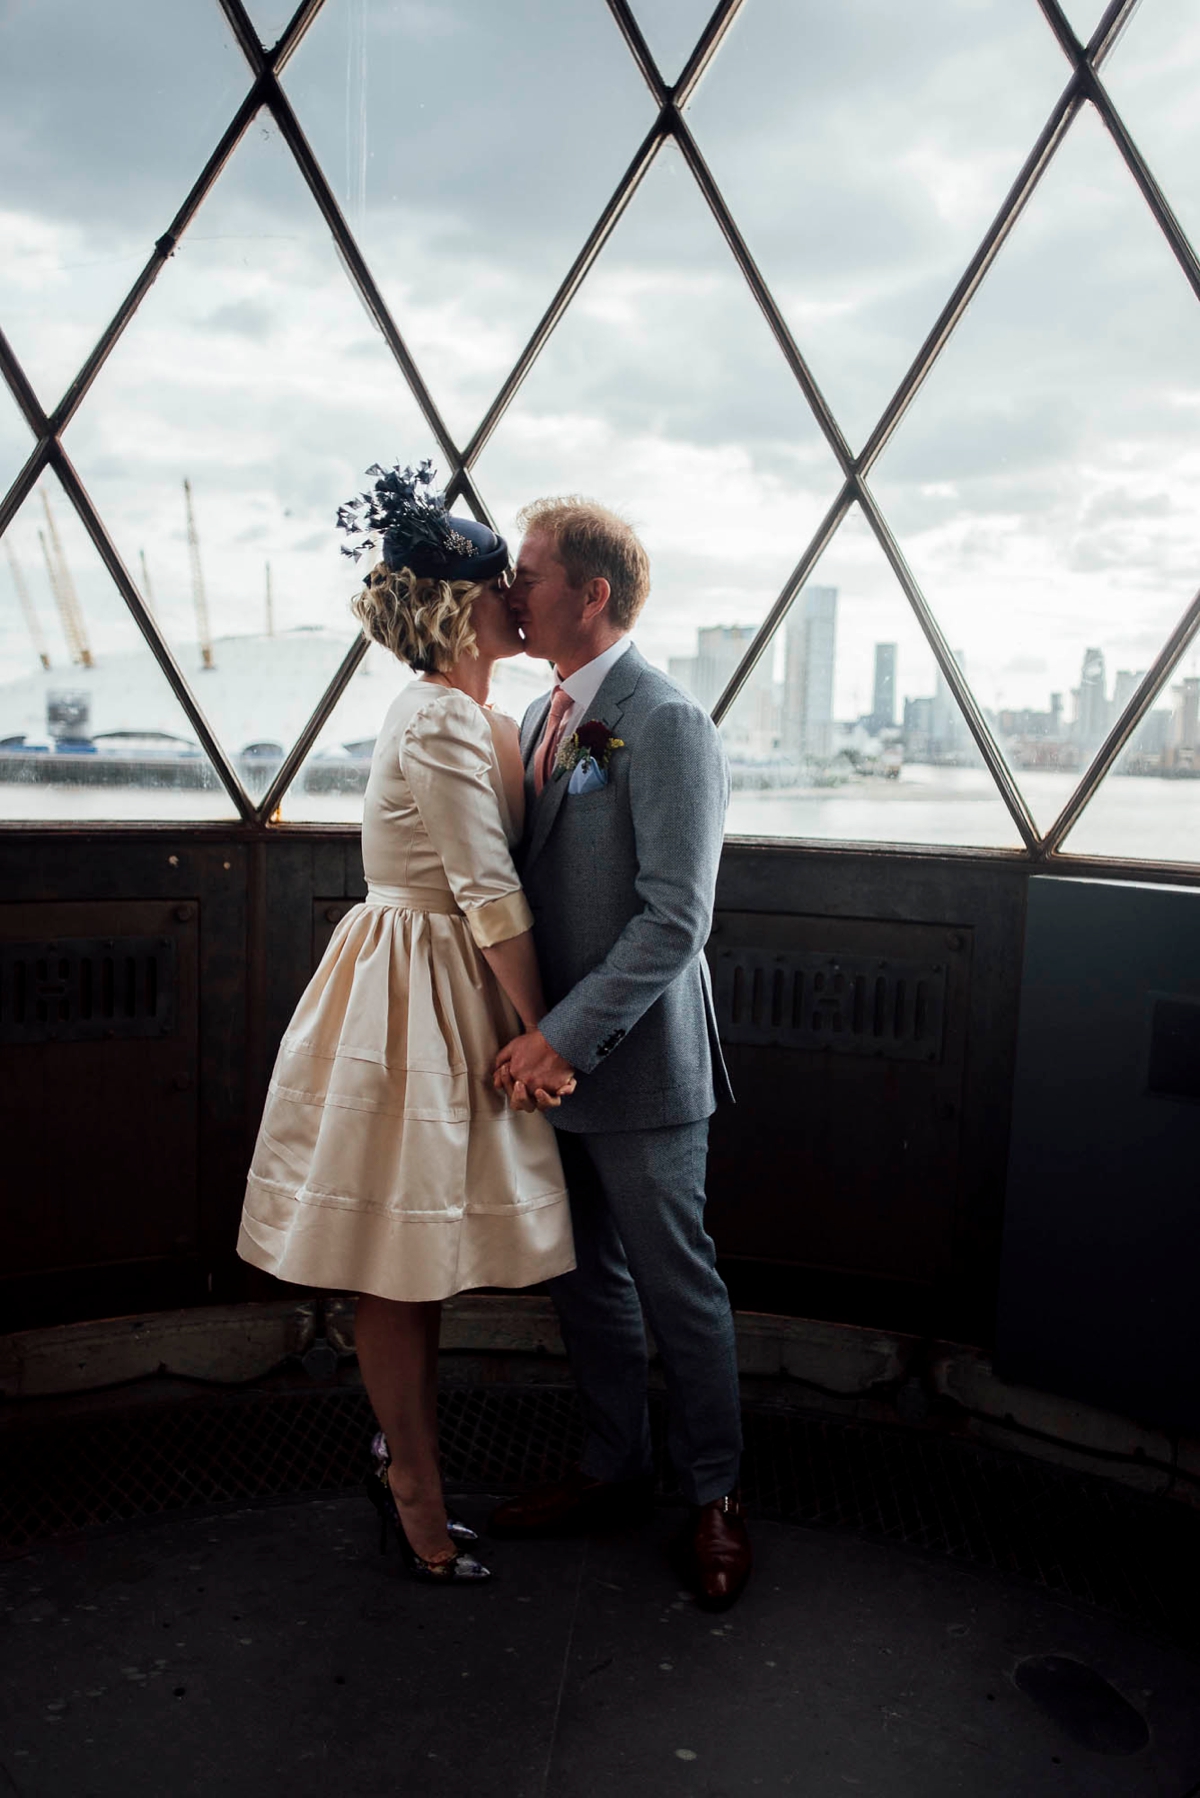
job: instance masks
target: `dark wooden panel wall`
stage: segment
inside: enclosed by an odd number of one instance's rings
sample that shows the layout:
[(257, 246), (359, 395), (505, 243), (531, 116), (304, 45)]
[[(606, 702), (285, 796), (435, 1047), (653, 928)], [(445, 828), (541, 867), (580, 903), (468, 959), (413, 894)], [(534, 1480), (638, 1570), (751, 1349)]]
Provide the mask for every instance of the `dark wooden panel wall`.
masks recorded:
[[(985, 1344), (992, 1338), (1026, 886), (1025, 871), (1004, 861), (832, 853), (732, 844), (724, 856), (711, 958), (739, 1105), (718, 1115), (713, 1132), (710, 1221), (738, 1304), (908, 1329)], [(31, 1002), (64, 1012), (60, 1031), (30, 1012), (7, 1020), (0, 986), (0, 1291), (6, 1328), (267, 1295), (274, 1287), (233, 1255), (244, 1174), (277, 1040), (336, 921), (364, 889), (356, 838), (295, 830), (250, 838), (209, 828), (143, 833), (15, 832), (0, 839), (0, 956), (55, 945)], [(113, 944), (160, 944), (169, 992), (136, 1001), (161, 1011), (105, 1029), (79, 997), (79, 961)]]

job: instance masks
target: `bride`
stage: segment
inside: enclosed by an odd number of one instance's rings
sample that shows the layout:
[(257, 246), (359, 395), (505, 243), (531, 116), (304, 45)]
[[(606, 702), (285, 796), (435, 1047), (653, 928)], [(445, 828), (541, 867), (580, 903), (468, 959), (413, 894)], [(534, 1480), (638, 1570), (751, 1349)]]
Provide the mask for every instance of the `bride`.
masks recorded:
[[(249, 1175), (238, 1248), (242, 1258), (288, 1282), (357, 1292), (356, 1341), (362, 1376), (382, 1431), (367, 1490), (380, 1514), (381, 1546), (393, 1528), (412, 1576), (449, 1583), (491, 1577), (463, 1547), (476, 1536), (444, 1510), (438, 1457), (436, 1407), (440, 1300), (467, 1288), (527, 1286), (574, 1268), (570, 1215), (554, 1133), (541, 1111), (572, 1089), (515, 1094), (512, 1108), (493, 1088), (491, 1070), (499, 1047), (537, 1024), (545, 1010), (527, 904), (510, 855), (523, 830), (523, 771), (516, 723), (487, 704), (493, 665), (523, 649), (504, 594), (509, 562), (506, 542), (472, 519), (447, 514), (426, 461), (416, 471), (371, 469), (375, 490), (339, 510), (338, 523), (351, 534), (377, 530), (383, 553), (352, 605), (365, 633), (418, 673), (393, 702), (377, 738), (365, 797), (362, 842), (368, 897), (342, 919), (282, 1038)], [(376, 546), (370, 536), (351, 555)]]

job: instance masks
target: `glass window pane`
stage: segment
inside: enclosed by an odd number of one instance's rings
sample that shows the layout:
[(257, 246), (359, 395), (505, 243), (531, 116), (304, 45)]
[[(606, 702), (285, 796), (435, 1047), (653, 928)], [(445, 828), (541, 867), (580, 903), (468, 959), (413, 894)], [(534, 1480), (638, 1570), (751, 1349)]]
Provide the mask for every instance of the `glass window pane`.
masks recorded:
[(635, 633), (642, 651), (664, 668), (672, 656), (690, 656), (698, 624), (760, 623), (841, 484), (839, 471), (684, 163), (672, 145), (655, 162), (605, 250), (478, 462), (481, 488), (506, 534), (515, 535), (516, 510), (534, 497), (557, 493), (584, 493), (627, 514), (644, 538), (652, 563), (652, 593)]
[(197, 741), (193, 728), (54, 476), (46, 474), (8, 527), (0, 559), (0, 817), (8, 819), (224, 819), (237, 816), (235, 805)]
[(143, 555), (158, 619), (212, 726), (255, 790), (263, 789), (328, 685), (357, 631), (348, 603), (360, 577), (342, 553), (335, 509), (365, 484), (364, 469), (378, 458), (417, 461), (431, 449), (428, 431), (380, 335), (359, 303), (293, 160), (265, 115), (260, 115), (118, 345), (66, 435), (67, 445), (130, 570), (143, 579)]
[[(375, 740), (387, 710), (396, 696), (414, 677), (409, 669), (381, 647), (372, 644), (282, 802), (282, 817), (287, 821), (361, 823), (364, 792)], [(494, 706), (520, 721), (527, 706), (549, 688), (546, 667), (521, 656), (497, 665), (491, 695)]]
[[(299, 0), (248, 0), (247, 11), (263, 45), (270, 48), (278, 42), (296, 10)], [(329, 0), (329, 4), (343, 8), (361, 6), (363, 0)]]
[(1080, 41), (1086, 46), (1099, 21), (1103, 8), (1102, 0), (1060, 0), (1064, 13)]
[(1121, 859), (1200, 864), (1200, 645), (1195, 638), (1121, 756), (1105, 778), (1062, 846), (1065, 853), (1114, 857)]
[[(1019, 848), (1020, 835), (984, 764), (916, 618), (857, 506), (847, 516), (722, 725), (735, 786), (726, 829), (734, 836)], [(703, 698), (725, 683), (735, 664), (733, 632), (699, 631), (693, 668), (677, 662), (672, 671)]]
[(1194, 247), (1200, 244), (1200, 109), (1196, 103), (1200, 87), (1200, 15), (1169, 0), (1142, 0), (1101, 73), (1112, 99)]
[(1200, 309), (1105, 129), (1090, 107), (1080, 115), (974, 302), (871, 476), (871, 483), (949, 640), (965, 650), (968, 673), (1038, 821), (1045, 828), (1103, 739), (1112, 719), (1173, 628), (1195, 589), (1200, 562), (1200, 521), (1193, 496), (1200, 464), (1194, 429), (1200, 401)]
[(281, 816), (286, 822), (309, 821), (361, 824), (363, 797), (376, 735), (393, 700), (414, 675), (382, 647), (371, 645), (282, 801)]
[(248, 68), (215, 3), (189, 0), (166, 7), (153, 0), (113, 0), (101, 6), (80, 6), (76, 0), (39, 0), (36, 5), (7, 5), (0, 15), (0, 117), (4, 122), (6, 193), (0, 204), (0, 322), (48, 411), (54, 406), (120, 304), (208, 158), (251, 82)]
[(932, 326), (1035, 141), (1070, 71), (1037, 6), (1002, 0), (923, 0), (919, 6), (898, 6), (891, 0), (750, 0), (721, 47), (688, 112), (697, 140), (800, 346), (853, 448), (861, 446)]
[(633, 0), (633, 11), (663, 79), (670, 84), (678, 79), (714, 9), (715, 0)]
[(606, 7), (464, 0), (397, 6), (390, 0), (363, 0), (359, 5), (326, 5), (284, 73), (284, 84), (386, 300), (450, 428), (466, 440), (490, 404), (582, 245), (654, 115), (651, 97)]

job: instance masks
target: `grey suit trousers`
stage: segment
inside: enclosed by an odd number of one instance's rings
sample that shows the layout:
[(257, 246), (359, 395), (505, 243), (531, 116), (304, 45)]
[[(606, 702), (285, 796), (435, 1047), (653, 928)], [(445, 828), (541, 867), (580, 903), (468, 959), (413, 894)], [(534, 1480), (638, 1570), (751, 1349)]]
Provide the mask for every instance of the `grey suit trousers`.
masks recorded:
[(715, 1266), (715, 1248), (703, 1225), (708, 1120), (661, 1128), (597, 1133), (558, 1132), (574, 1222), (577, 1270), (549, 1282), (583, 1406), (587, 1435), (581, 1470), (602, 1481), (630, 1478), (652, 1470), (646, 1387), (647, 1353), (644, 1316), (661, 1356), (669, 1400), (668, 1446), (684, 1497), (692, 1504), (706, 1504), (737, 1485), (742, 1441), (735, 1335), (728, 1295)]

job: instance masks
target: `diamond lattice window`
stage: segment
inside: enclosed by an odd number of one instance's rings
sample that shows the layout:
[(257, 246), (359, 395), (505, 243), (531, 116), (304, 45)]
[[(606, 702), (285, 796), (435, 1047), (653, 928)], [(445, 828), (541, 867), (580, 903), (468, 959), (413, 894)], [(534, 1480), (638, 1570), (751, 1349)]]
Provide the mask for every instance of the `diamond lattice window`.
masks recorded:
[[(1200, 24), (1168, 0), (928, 0), (915, 10), (870, 0), (566, 0), (552, 8), (531, 0), (303, 0), (196, 0), (183, 10), (118, 0), (93, 16), (64, 0), (43, 0), (0, 21), (5, 197), (0, 212), (0, 818), (357, 820), (374, 733), (406, 671), (355, 639), (331, 514), (373, 459), (433, 457), (457, 500), (510, 534), (520, 504), (546, 491), (588, 491), (632, 516), (650, 549), (655, 583), (638, 642), (714, 711), (734, 765), (731, 831), (747, 836), (1200, 866), (1200, 269), (1191, 244), (1200, 228)], [(523, 657), (500, 672), (498, 700), (518, 713), (545, 681)]]

